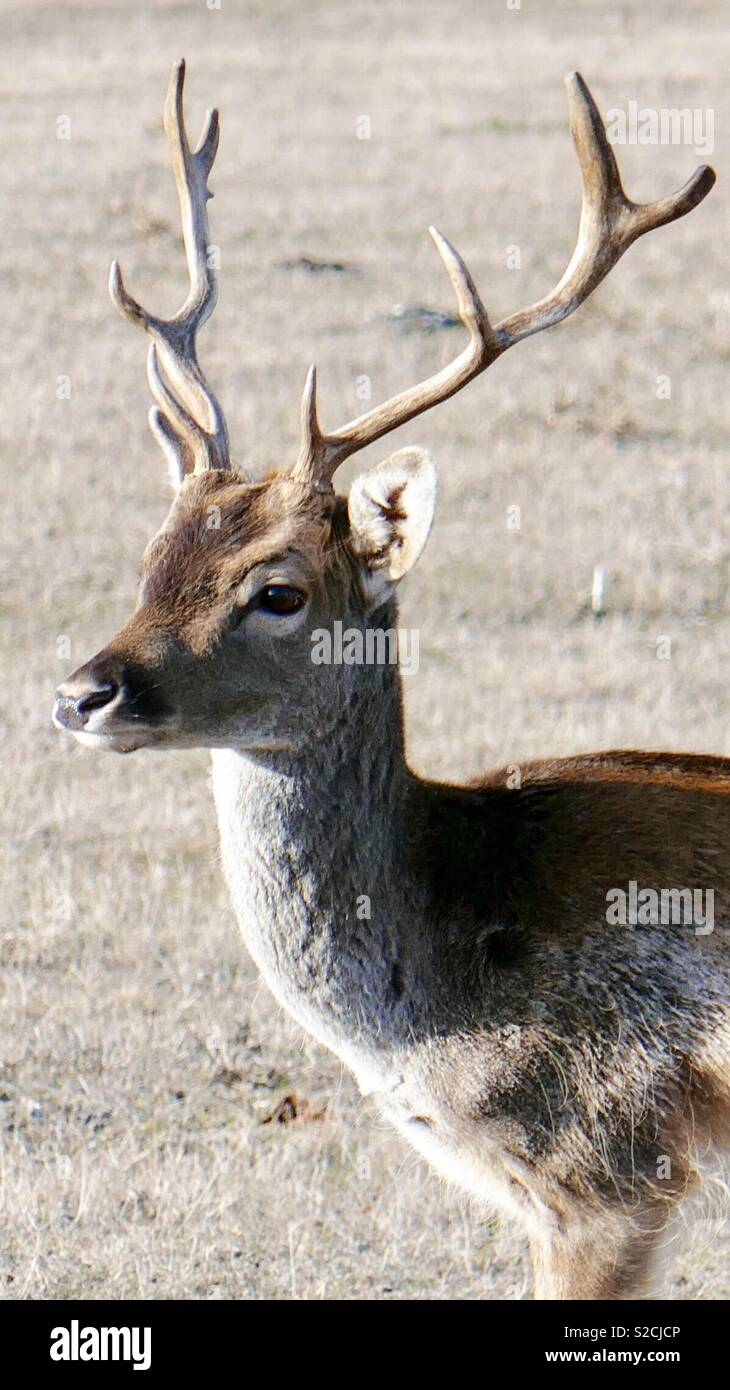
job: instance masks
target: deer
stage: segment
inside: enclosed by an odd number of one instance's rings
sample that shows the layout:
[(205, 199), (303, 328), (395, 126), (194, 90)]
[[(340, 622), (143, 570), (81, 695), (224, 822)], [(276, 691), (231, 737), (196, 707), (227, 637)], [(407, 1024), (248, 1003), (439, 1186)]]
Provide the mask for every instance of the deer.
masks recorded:
[[(215, 258), (209, 256), (208, 181), (220, 137), (217, 111), (208, 111), (199, 144), (191, 150), (183, 114), (184, 61), (173, 67), (163, 115), (180, 206), (190, 290), (179, 312), (166, 320), (132, 298), (114, 261), (109, 290), (117, 310), (149, 335), (150, 427), (163, 449), (175, 491), (169, 514), (143, 554), (137, 607), (121, 632), (58, 687), (53, 722), (87, 747), (125, 754), (144, 749), (209, 748), (223, 868), (245, 945), (277, 1002), (352, 1073), (362, 1095), (442, 1177), (513, 1222), (529, 1243), (536, 1299), (634, 1299), (652, 1289), (670, 1222), (730, 1142), (730, 758), (622, 749), (523, 764), (516, 785), (502, 768), (464, 785), (426, 780), (408, 765), (398, 662), (313, 662), (311, 634), (339, 622), (360, 634), (396, 626), (396, 587), (421, 556), (435, 515), (436, 470), (424, 450), (403, 447), (354, 479), (347, 496), (335, 492), (334, 477), (343, 461), (461, 390), (519, 341), (556, 324), (577, 310), (639, 237), (689, 214), (709, 193), (716, 175), (703, 165), (678, 192), (646, 205), (628, 199), (598, 108), (579, 73), (566, 78), (572, 135), (583, 180), (577, 247), (561, 279), (547, 296), (493, 326), (462, 256), (435, 227), (430, 232), (452, 285), (469, 342), (457, 356), (434, 374), (330, 433), (319, 422), (315, 368), (309, 370), (302, 399), (300, 452), (263, 476), (232, 464), (226, 418), (198, 363), (197, 334), (217, 302)], [(649, 916), (621, 925), (606, 903), (629, 885), (704, 894), (715, 906), (702, 928)]]

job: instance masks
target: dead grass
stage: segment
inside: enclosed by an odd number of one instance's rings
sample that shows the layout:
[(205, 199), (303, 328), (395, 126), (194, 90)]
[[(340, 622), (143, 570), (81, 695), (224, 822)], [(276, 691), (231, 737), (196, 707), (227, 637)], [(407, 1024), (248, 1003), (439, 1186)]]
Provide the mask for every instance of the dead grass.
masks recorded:
[[(103, 643), (130, 611), (138, 555), (165, 508), (162, 464), (147, 434), (143, 343), (113, 314), (104, 289), (109, 260), (118, 254), (133, 292), (164, 310), (173, 308), (184, 278), (159, 113), (170, 60), (187, 54), (191, 125), (214, 100), (224, 121), (211, 222), (222, 254), (222, 300), (203, 347), (242, 461), (269, 465), (292, 457), (302, 375), (317, 356), (326, 422), (357, 413), (356, 379), (366, 373), (380, 399), (453, 353), (455, 333), (406, 332), (385, 318), (396, 303), (450, 310), (448, 286), (423, 229), (432, 220), (461, 246), (495, 314), (537, 298), (561, 272), (574, 237), (579, 197), (560, 78), (579, 65), (602, 103), (713, 106), (723, 138), (730, 37), (721, 3), (536, 3), (514, 12), (500, 3), (245, 3), (209, 12), (201, 1), (5, 3), (3, 23), (3, 327), (0, 420), (3, 437), (3, 809), (7, 870), (0, 935), (0, 1286), (8, 1297), (467, 1298), (520, 1296), (527, 1283), (521, 1241), (448, 1192), (365, 1108), (333, 1059), (302, 1039), (260, 986), (236, 934), (220, 879), (204, 754), (102, 760), (67, 745), (49, 729), (50, 694), (60, 677)], [(577, 319), (513, 352), (481, 383), (398, 437), (431, 447), (443, 477), (439, 516), (427, 558), (404, 592), (404, 621), (421, 629), (421, 673), (406, 684), (412, 759), (427, 773), (457, 777), (539, 753), (633, 744), (728, 752), (730, 477), (726, 461), (730, 312), (724, 144), (716, 148), (719, 185), (699, 212), (639, 245)], [(671, 1271), (675, 1296), (728, 1297), (728, 1235), (713, 1228)], [(692, 150), (668, 147), (622, 151), (629, 189), (650, 198), (685, 180), (697, 161)], [(259, 1124), (290, 1089), (328, 1110), (316, 1124)], [(606, 618), (585, 616), (593, 567), (608, 572)], [(343, 262), (359, 274), (313, 274), (289, 267), (302, 257)], [(672, 400), (656, 400), (657, 375), (672, 377)], [(672, 636), (672, 660), (657, 661), (656, 639)], [(521, 506), (522, 530), (507, 530), (506, 507)], [(522, 270), (507, 269), (506, 247), (522, 247)], [(360, 115), (372, 118), (372, 140), (355, 139)], [(60, 115), (70, 116), (72, 139), (55, 138)], [(71, 378), (71, 400), (56, 399), (59, 376)]]

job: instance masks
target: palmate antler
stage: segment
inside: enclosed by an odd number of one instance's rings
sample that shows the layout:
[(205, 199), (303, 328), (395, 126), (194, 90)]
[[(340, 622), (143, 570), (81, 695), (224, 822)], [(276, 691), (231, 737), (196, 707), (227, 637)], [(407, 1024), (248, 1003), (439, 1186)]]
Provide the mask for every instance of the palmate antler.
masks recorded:
[(460, 316), (469, 333), (470, 343), (457, 358), (433, 376), (386, 401), (331, 434), (322, 433), (317, 418), (315, 367), (310, 367), (302, 403), (302, 437), (300, 453), (294, 472), (301, 481), (328, 488), (336, 469), (348, 457), (423, 412), (454, 395), (518, 341), (562, 320), (582, 304), (633, 242), (644, 233), (683, 216), (701, 202), (716, 181), (713, 169), (702, 165), (679, 191), (650, 205), (633, 204), (624, 193), (617, 164), (600, 115), (582, 76), (575, 72), (566, 78), (570, 110), (570, 127), (577, 151), (584, 188), (578, 238), (574, 254), (561, 280), (548, 296), (492, 326), (467, 267), (452, 245), (433, 226), (429, 229), (456, 293)]
[(217, 110), (208, 110), (199, 145), (191, 153), (183, 117), (184, 59), (173, 66), (167, 93), (164, 114), (164, 126), (170, 148), (181, 213), (182, 231), (191, 286), (182, 308), (168, 321), (148, 313), (126, 292), (118, 262), (112, 262), (109, 285), (112, 300), (123, 316), (144, 327), (152, 339), (148, 359), (148, 380), (158, 406), (150, 411), (150, 424), (167, 457), (180, 473), (230, 467), (227, 426), (220, 405), (203, 376), (197, 360), (196, 332), (211, 314), (217, 300), (217, 282), (209, 253), (207, 201), (211, 196), (206, 184), (218, 148), (219, 126)]

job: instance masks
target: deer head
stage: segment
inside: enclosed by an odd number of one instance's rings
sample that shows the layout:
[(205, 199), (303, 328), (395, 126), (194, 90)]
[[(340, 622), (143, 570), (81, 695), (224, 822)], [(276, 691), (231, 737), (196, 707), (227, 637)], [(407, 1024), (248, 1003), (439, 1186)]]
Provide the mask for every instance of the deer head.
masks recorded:
[(300, 452), (293, 467), (256, 482), (231, 468), (226, 422), (197, 361), (196, 334), (216, 304), (216, 277), (208, 256), (207, 182), (218, 145), (218, 113), (209, 111), (199, 145), (191, 153), (183, 118), (184, 62), (173, 68), (163, 115), (179, 198), (190, 286), (184, 305), (170, 321), (153, 316), (128, 294), (116, 261), (111, 268), (110, 294), (119, 311), (149, 334), (148, 379), (156, 403), (149, 422), (167, 458), (177, 494), (164, 524), (144, 553), (137, 611), (117, 636), (58, 689), (53, 722), (94, 746), (124, 752), (142, 747), (237, 746), (253, 750), (289, 748), (335, 725), (349, 696), (356, 673), (312, 664), (311, 630), (331, 626), (335, 619), (363, 628), (377, 619), (389, 623), (395, 585), (416, 562), (427, 539), (435, 507), (435, 472), (425, 453), (403, 449), (355, 480), (347, 500), (333, 491), (334, 472), (346, 458), (459, 391), (515, 343), (560, 321), (578, 308), (638, 237), (686, 214), (706, 196), (716, 179), (712, 170), (701, 166), (681, 190), (657, 202), (641, 206), (628, 200), (595, 103), (578, 73), (567, 78), (571, 127), (582, 175), (583, 197), (577, 246), (560, 282), (544, 299), (492, 326), (462, 257), (435, 228), (429, 229), (452, 284), (469, 341), (461, 354), (439, 372), (331, 433), (323, 432), (318, 421), (315, 368), (309, 370), (302, 403)]

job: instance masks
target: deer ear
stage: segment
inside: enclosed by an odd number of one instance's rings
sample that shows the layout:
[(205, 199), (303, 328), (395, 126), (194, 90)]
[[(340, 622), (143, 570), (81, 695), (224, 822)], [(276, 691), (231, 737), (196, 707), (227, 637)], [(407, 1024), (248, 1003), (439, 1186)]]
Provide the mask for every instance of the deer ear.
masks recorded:
[(354, 481), (351, 487), (348, 502), (351, 549), (365, 568), (369, 587), (380, 595), (386, 586), (400, 580), (418, 560), (429, 534), (434, 514), (436, 495), (436, 471), (427, 453), (417, 448), (407, 448), (397, 452)]

